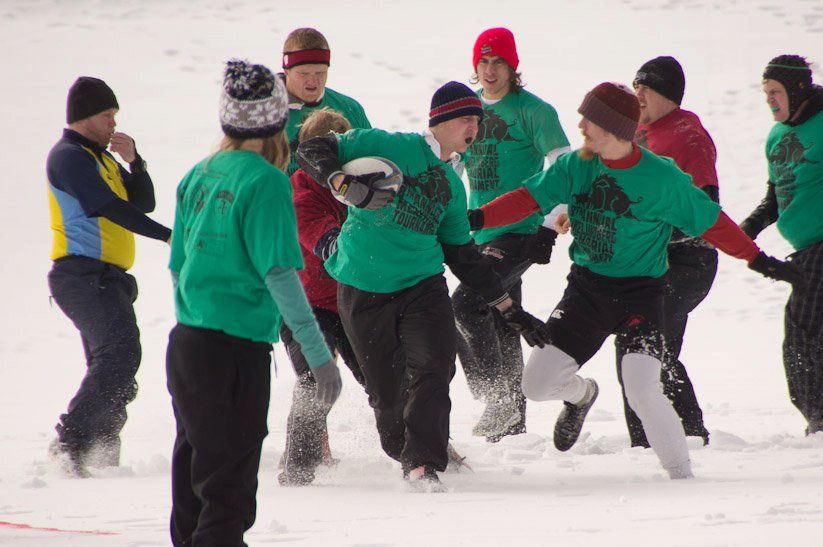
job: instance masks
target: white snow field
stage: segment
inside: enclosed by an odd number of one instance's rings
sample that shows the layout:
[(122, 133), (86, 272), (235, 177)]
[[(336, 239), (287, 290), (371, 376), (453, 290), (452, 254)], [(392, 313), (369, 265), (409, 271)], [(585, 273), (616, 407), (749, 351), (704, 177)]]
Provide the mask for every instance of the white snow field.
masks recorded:
[[(665, 53), (679, 58), (688, 76), (683, 106), (699, 114), (718, 146), (722, 202), (738, 222), (758, 203), (765, 191), (764, 140), (772, 122), (759, 85), (763, 67), (775, 54), (800, 53), (820, 62), (823, 54), (823, 4), (818, 0), (641, 0), (570, 2), (511, 0), (504, 3), (466, 0), (398, 2), (313, 0), (308, 2), (143, 0), (0, 0), (2, 160), (0, 379), (0, 544), (27, 546), (144, 546), (169, 544), (170, 454), (175, 431), (164, 373), (165, 338), (174, 321), (166, 245), (139, 237), (136, 268), (141, 294), (136, 304), (144, 352), (138, 378), (140, 390), (123, 433), (122, 468), (93, 470), (88, 480), (64, 478), (46, 456), (54, 425), (85, 372), (78, 334), (56, 306), (50, 306), (46, 281), (51, 241), (46, 197), (45, 156), (63, 129), (66, 91), (77, 75), (101, 76), (114, 88), (121, 106), (118, 128), (134, 137), (155, 182), (158, 205), (153, 218), (171, 226), (175, 188), (182, 175), (218, 142), (217, 102), (224, 60), (237, 55), (278, 69), (283, 39), (293, 27), (314, 26), (325, 34), (333, 47), (329, 86), (359, 99), (375, 127), (413, 132), (425, 127), (431, 93), (446, 80), (469, 81), (473, 40), (485, 28), (507, 25), (516, 35), (526, 88), (555, 105), (574, 147), (580, 143), (577, 108), (585, 92), (603, 80), (631, 81), (639, 65)], [(314, 485), (300, 489), (281, 488), (275, 480), (294, 375), (281, 346), (275, 348), (277, 370), (260, 475), (257, 523), (246, 536), (250, 545), (279, 544), (373, 546), (459, 545), (820, 546), (823, 535), (823, 433), (804, 438), (804, 421), (788, 400), (781, 359), (782, 311), (789, 288), (762, 279), (738, 261), (724, 257), (711, 295), (692, 316), (682, 357), (696, 386), (712, 441), (709, 447), (691, 444), (696, 479), (670, 482), (650, 450), (628, 448), (611, 341), (583, 369), (600, 383), (601, 394), (578, 444), (566, 454), (554, 450), (550, 434), (560, 403), (529, 404), (527, 433), (492, 445), (470, 435), (483, 406), (471, 398), (460, 370), (452, 383), (452, 436), (473, 465), (474, 473), (444, 474), (447, 494), (411, 494), (404, 489), (399, 466), (382, 453), (364, 393), (346, 373), (344, 393), (330, 417), (331, 444), (339, 466), (322, 470)], [(550, 265), (531, 268), (525, 280), (525, 307), (546, 319), (562, 293), (569, 264), (563, 238)], [(791, 250), (772, 227), (758, 241), (767, 252), (783, 257)]]

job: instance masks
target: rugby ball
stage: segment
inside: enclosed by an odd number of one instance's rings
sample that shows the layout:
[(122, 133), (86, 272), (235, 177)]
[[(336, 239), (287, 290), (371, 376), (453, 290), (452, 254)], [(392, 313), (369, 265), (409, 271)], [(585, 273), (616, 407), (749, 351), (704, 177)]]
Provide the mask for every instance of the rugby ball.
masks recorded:
[(375, 183), (373, 187), (381, 189), (391, 189), (398, 193), (403, 182), (403, 175), (398, 166), (390, 160), (380, 157), (361, 157), (350, 161), (342, 166), (342, 170), (345, 174), (354, 175), (361, 175), (370, 173), (381, 172), (385, 173), (385, 178)]

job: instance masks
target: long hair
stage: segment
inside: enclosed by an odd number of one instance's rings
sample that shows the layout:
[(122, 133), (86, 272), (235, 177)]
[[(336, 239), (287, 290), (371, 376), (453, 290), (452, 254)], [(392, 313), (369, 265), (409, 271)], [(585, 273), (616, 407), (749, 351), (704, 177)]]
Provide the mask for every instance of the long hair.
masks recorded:
[[(510, 92), (519, 93), (523, 89), (525, 84), (522, 82), (521, 73), (519, 72), (515, 72), (506, 62), (506, 66), (509, 72), (509, 76)], [(480, 83), (479, 75), (475, 72), (473, 76), (469, 79), (471, 84), (476, 85)]]
[[(285, 173), (290, 160), (290, 149), (285, 135), (285, 131), (281, 130), (273, 136), (262, 139), (263, 147), (260, 153), (267, 161)], [(236, 138), (224, 135), (218, 147), (218, 151), (241, 150), (246, 139)]]

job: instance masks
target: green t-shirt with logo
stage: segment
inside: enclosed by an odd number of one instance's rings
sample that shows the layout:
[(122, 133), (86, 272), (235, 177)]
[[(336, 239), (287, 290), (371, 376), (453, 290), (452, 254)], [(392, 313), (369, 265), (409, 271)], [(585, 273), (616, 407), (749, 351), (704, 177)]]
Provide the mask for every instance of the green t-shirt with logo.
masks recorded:
[(175, 298), (177, 321), (185, 325), (222, 331), (234, 336), (262, 342), (278, 342), (281, 315), (264, 281), (266, 273), (274, 266), (289, 268), (303, 268), (302, 257), (297, 237), (296, 217), (292, 201), (292, 186), (285, 174), (265, 160), (260, 154), (249, 151), (221, 151), (197, 164), (182, 180), (177, 190), (177, 201), (169, 267), (178, 277)]
[[(484, 104), (484, 117), (480, 125), (476, 140), (463, 155), (470, 187), (469, 204), (471, 208), (478, 208), (499, 196), (520, 187), (526, 179), (543, 170), (546, 155), (553, 150), (569, 146), (569, 142), (560, 124), (557, 113), (553, 107), (528, 91), (522, 90), (518, 93), (510, 92), (495, 104)], [(479, 230), (473, 236), (477, 243), (485, 243), (504, 233), (534, 233), (543, 221), (543, 215), (534, 214), (513, 225)], [(482, 89), (477, 94), (482, 97)]]
[(641, 147), (641, 157), (637, 164), (627, 169), (611, 169), (596, 156), (590, 160), (581, 159), (578, 150), (564, 154), (547, 170), (529, 179), (524, 185), (540, 206), (542, 213), (547, 213), (560, 203), (567, 203), (573, 239), (569, 253), (575, 263), (601, 275), (612, 277), (630, 277), (637, 276), (660, 277), (668, 270), (667, 249), (673, 225), (692, 237), (700, 236), (716, 222), (721, 208), (704, 193), (692, 185), (691, 177), (681, 171), (671, 159), (658, 156)]
[(775, 124), (768, 137), (766, 145), (766, 153), (770, 183), (774, 184), (779, 213), (777, 224), (779, 231), (797, 251), (823, 240), (823, 110), (800, 125), (792, 127), (782, 123)]
[(305, 119), (316, 110), (324, 108), (333, 109), (347, 119), (353, 128), (370, 129), (371, 125), (362, 106), (354, 99), (326, 87), (321, 101), (317, 105), (309, 106), (297, 104), (290, 105), (289, 114), (286, 127), (286, 134), (290, 145), (291, 157), (287, 171), (289, 176), (299, 169), (296, 159), (295, 151), (297, 150), (299, 131)]
[(464, 186), (450, 164), (439, 159), (421, 134), (409, 133), (390, 133), (375, 129), (352, 130), (338, 137), (339, 158), (342, 163), (364, 156), (375, 156), (389, 159), (399, 167), (404, 176), (403, 184), (393, 202), (382, 208), (374, 211), (350, 207), (337, 242), (337, 250), (325, 263), (326, 270), (338, 281), (364, 291), (380, 293), (390, 293), (410, 287), (422, 280), (444, 271), (442, 243), (456, 245), (468, 243), (471, 239), (467, 217), (467, 206)]

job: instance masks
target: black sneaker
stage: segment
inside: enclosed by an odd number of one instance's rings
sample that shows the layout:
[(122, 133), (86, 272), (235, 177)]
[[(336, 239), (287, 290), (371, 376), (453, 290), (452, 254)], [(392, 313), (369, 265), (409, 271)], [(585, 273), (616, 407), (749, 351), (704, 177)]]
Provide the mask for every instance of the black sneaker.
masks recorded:
[(83, 454), (79, 449), (74, 449), (66, 444), (56, 439), (49, 444), (48, 450), (50, 458), (58, 464), (61, 471), (71, 478), (89, 478), (91, 475), (85, 464)]
[(556, 448), (560, 451), (567, 451), (575, 444), (580, 434), (587, 414), (593, 405), (599, 393), (598, 384), (591, 378), (585, 380), (588, 384), (586, 393), (588, 397), (580, 406), (568, 402), (564, 402), (564, 406), (556, 422), (554, 430), (554, 443)]
[(302, 468), (296, 468), (292, 465), (288, 470), (284, 470), (279, 473), (277, 478), (280, 485), (286, 487), (298, 487), (309, 486), (313, 481), (315, 477), (314, 469)]

